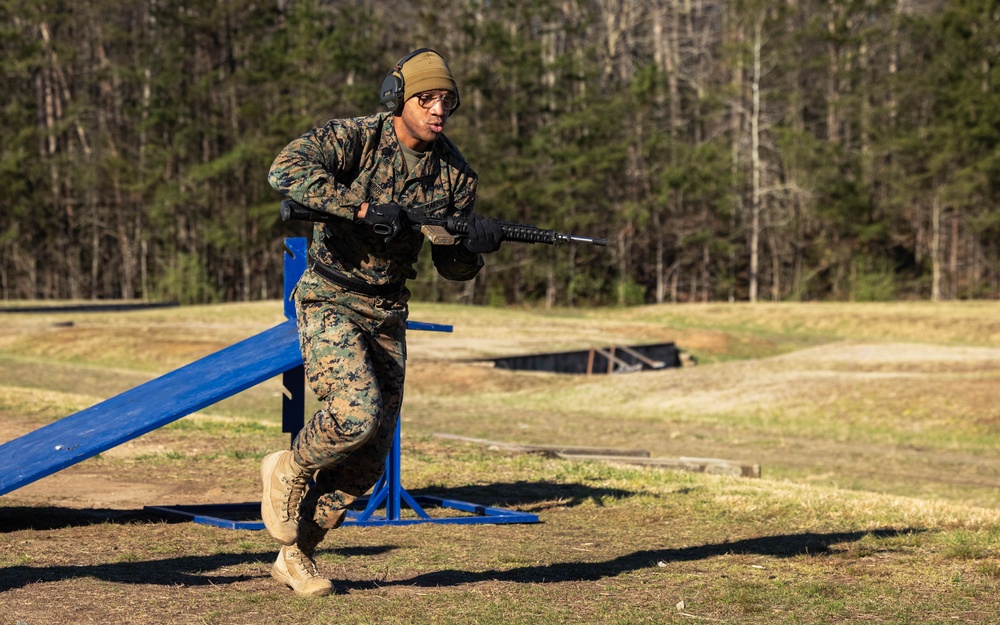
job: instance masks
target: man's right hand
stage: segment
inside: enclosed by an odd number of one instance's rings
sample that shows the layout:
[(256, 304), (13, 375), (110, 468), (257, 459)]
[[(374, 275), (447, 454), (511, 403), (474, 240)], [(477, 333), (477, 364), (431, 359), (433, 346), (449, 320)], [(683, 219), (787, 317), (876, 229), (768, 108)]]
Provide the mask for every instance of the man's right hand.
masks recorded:
[(384, 236), (387, 243), (398, 237), (400, 233), (408, 228), (409, 224), (405, 208), (394, 203), (369, 205), (361, 220), (371, 224), (375, 232)]

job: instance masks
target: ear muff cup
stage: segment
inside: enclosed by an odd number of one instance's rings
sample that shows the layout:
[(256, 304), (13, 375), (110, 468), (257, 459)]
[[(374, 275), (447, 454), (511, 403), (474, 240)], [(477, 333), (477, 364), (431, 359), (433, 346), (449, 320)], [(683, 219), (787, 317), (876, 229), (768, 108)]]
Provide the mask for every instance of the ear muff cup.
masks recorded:
[(438, 56), (442, 56), (434, 50), (427, 48), (421, 48), (411, 52), (399, 60), (386, 76), (383, 81), (380, 90), (380, 103), (386, 106), (390, 111), (395, 112), (402, 106), (405, 90), (404, 79), (401, 72), (403, 65), (409, 60), (420, 53), (427, 52), (432, 52)]

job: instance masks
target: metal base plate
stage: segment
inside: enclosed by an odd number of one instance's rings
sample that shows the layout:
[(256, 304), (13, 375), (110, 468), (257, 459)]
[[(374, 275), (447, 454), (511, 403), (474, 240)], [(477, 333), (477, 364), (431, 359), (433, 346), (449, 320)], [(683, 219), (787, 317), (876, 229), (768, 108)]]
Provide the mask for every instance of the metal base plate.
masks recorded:
[[(427, 523), (446, 524), (493, 524), (538, 523), (540, 518), (535, 514), (486, 506), (432, 496), (420, 495), (412, 498), (419, 508), (413, 510), (415, 517), (387, 518), (385, 514), (380, 515), (366, 509), (362, 510), (352, 509), (348, 511), (344, 526), (399, 526)], [(260, 517), (260, 504), (255, 502), (248, 503), (159, 506), (145, 506), (144, 510), (167, 517), (187, 519), (195, 523), (227, 529), (257, 531), (265, 529)], [(463, 516), (440, 516), (428, 514), (424, 509), (465, 512)], [(356, 501), (357, 506), (368, 506), (368, 497)]]

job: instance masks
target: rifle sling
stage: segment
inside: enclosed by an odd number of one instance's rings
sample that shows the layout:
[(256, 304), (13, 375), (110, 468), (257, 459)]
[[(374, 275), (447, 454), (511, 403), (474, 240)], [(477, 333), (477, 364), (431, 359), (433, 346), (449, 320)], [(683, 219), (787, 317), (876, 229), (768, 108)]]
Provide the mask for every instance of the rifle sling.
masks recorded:
[(373, 284), (352, 278), (320, 262), (314, 262), (312, 268), (316, 273), (328, 281), (352, 292), (373, 297), (380, 297), (390, 299), (397, 298), (402, 290), (405, 283), (401, 282), (384, 284)]

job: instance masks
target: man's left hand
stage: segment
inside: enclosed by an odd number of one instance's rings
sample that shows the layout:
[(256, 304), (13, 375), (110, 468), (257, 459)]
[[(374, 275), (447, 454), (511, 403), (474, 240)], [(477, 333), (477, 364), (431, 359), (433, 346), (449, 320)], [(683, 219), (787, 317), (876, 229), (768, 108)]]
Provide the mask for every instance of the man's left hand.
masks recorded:
[(497, 222), (476, 213), (470, 213), (468, 220), (468, 231), (466, 237), (462, 239), (461, 244), (469, 251), (475, 253), (492, 253), (498, 250), (503, 240), (503, 231)]

